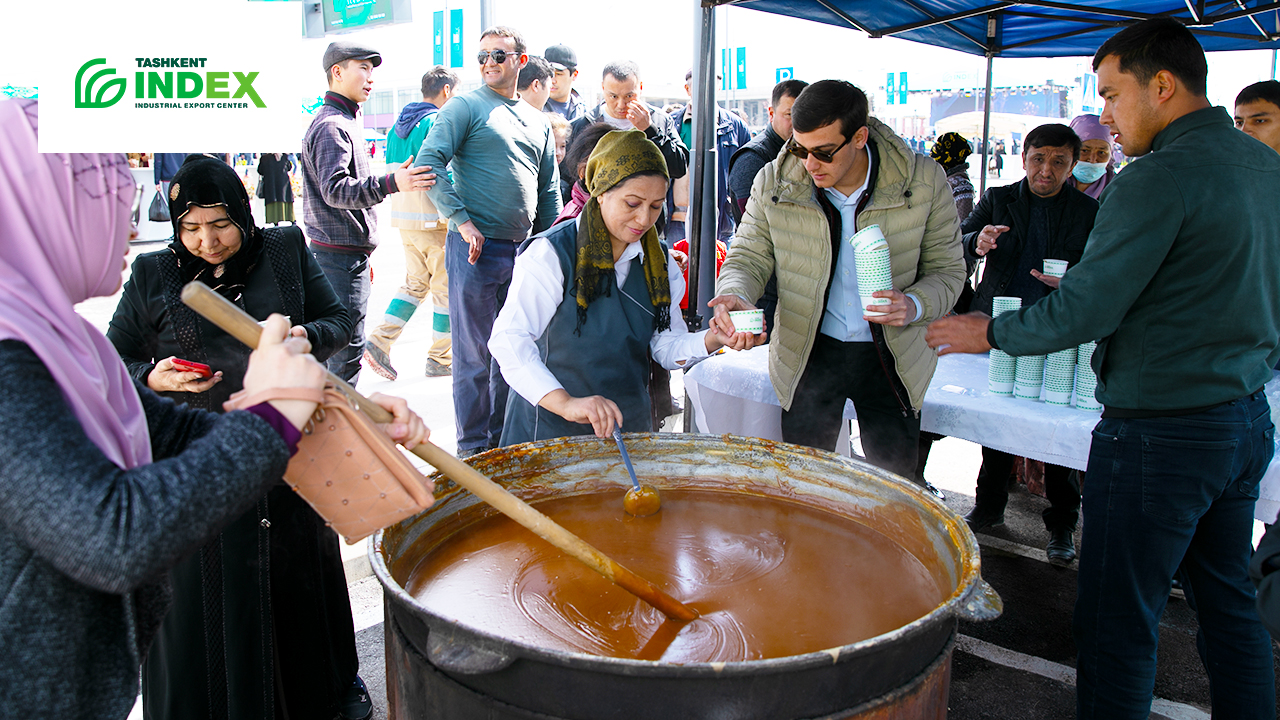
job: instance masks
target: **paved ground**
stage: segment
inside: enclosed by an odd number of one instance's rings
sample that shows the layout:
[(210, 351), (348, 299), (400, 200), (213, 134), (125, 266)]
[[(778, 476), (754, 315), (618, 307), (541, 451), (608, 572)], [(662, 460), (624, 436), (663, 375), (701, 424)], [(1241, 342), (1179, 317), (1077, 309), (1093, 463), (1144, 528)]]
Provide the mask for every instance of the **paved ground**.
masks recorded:
[[(1047, 539), (1039, 515), (1047, 501), (1024, 491), (1013, 494), (1005, 526), (980, 535), (984, 576), (1004, 597), (1005, 616), (989, 624), (964, 623), (954, 660), (949, 717), (959, 720), (1054, 720), (1074, 718), (1074, 649), (1069, 628), (1075, 593), (1075, 570), (1051, 567), (1044, 559), (1043, 546)], [(1181, 720), (1208, 718), (1208, 685), (1194, 647), (1196, 621), (1182, 600), (1173, 599), (1162, 620), (1156, 712), (1151, 717)], [(363, 392), (385, 392), (406, 397), (433, 430), (432, 440), (450, 452), (455, 449), (450, 378), (428, 378), (421, 375), (430, 341), (429, 323), (415, 318), (393, 350), (392, 359), (402, 378), (390, 383), (369, 372), (362, 373), (357, 387)], [(381, 588), (370, 572), (363, 544), (344, 548), (362, 670), (376, 705), (375, 718), (386, 718)], [(949, 437), (935, 444), (926, 472), (927, 479), (947, 491), (947, 504), (960, 514), (972, 506), (973, 483), (980, 460), (978, 445)], [(395, 291), (403, 273), (403, 259), (393, 231), (384, 231), (384, 245), (373, 254), (374, 288), (369, 307), (376, 319)], [(78, 309), (92, 321), (105, 329), (118, 298), (105, 298), (86, 302)], [(133, 254), (163, 248), (163, 243), (136, 244)], [(678, 375), (672, 382), (678, 397), (681, 393)]]

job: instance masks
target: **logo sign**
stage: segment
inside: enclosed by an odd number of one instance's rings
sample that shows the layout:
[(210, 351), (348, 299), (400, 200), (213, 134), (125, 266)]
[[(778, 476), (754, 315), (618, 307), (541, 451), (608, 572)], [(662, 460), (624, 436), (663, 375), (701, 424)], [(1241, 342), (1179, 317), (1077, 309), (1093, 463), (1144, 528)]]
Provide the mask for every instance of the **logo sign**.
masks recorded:
[(899, 105), (907, 105), (908, 87), (908, 79), (907, 72), (899, 72), (898, 92), (899, 96)]
[[(124, 94), (126, 82), (124, 78), (117, 78), (103, 81), (94, 94), (94, 86), (97, 81), (105, 76), (113, 75), (117, 72), (112, 68), (105, 68), (92, 74), (86, 79), (86, 72), (98, 64), (106, 65), (106, 58), (98, 58), (89, 61), (82, 65), (76, 76), (75, 83), (76, 87), (75, 106), (79, 108), (103, 108), (112, 106), (122, 98)], [(112, 90), (115, 94), (108, 99), (103, 98)]]
[(887, 104), (891, 105), (895, 104), (895, 73), (889, 72), (887, 75), (886, 85), (885, 87), (887, 95)]
[[(135, 58), (138, 69), (133, 75), (135, 107), (147, 109), (193, 108), (198, 109), (208, 107), (227, 109), (256, 107), (265, 108), (265, 104), (253, 86), (260, 72), (219, 71), (199, 72), (193, 69), (205, 67), (207, 58), (185, 58)], [(116, 105), (125, 95), (127, 81), (125, 77), (105, 78), (116, 74), (116, 68), (106, 67), (93, 71), (97, 65), (106, 65), (106, 58), (95, 58), (84, 63), (75, 76), (75, 108), (105, 109)], [(143, 70), (140, 68), (175, 68), (179, 67), (193, 70)], [(233, 92), (231, 85), (233, 78), (236, 86)], [(169, 103), (170, 100), (193, 101)]]
[[(300, 3), (211, 0), (201, 4), (175, 3), (170, 0), (118, 0), (108, 3), (77, 3), (74, 15), (59, 22), (59, 52), (43, 54), (23, 83), (39, 89), (40, 111), (39, 151), (47, 153), (82, 152), (177, 152), (298, 151), (311, 117), (306, 108), (328, 88), (320, 61), (327, 43), (299, 37)], [(20, 55), (30, 49), (23, 46), (40, 40), (19, 36), (11, 39)], [(274, 38), (271, 43), (261, 43), (262, 36)]]
[(747, 87), (746, 62), (746, 47), (738, 47), (736, 50), (736, 80), (738, 89), (744, 89)]
[(775, 72), (775, 84), (794, 78), (794, 67), (788, 67), (784, 68), (777, 68)]

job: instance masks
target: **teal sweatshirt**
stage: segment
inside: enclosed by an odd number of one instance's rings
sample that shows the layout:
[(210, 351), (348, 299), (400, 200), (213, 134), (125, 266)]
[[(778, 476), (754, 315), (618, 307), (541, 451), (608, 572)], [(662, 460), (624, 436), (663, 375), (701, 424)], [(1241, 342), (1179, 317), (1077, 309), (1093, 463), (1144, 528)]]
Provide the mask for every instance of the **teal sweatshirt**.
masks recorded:
[(520, 241), (549, 227), (560, 211), (559, 181), (554, 152), (554, 137), (547, 117), (524, 101), (502, 97), (484, 85), (468, 94), (454, 97), (437, 114), (414, 163), (439, 168), (450, 167), (452, 179), (438, 176), (428, 195), (442, 216), (448, 218), (450, 231), (470, 219), (485, 237)]
[(1154, 138), (1152, 152), (1128, 165), (1103, 192), (1097, 218), (1080, 263), (1069, 269), (1058, 291), (1017, 312), (1003, 314), (993, 322), (988, 338), (1011, 355), (1039, 355), (1099, 339), (1092, 365), (1099, 378), (1097, 397), (1108, 409), (1147, 411), (1182, 410), (1220, 404), (1259, 389), (1271, 378), (1280, 345), (1280, 154), (1234, 128), (1230, 115), (1218, 106), (1195, 111), (1173, 121)]

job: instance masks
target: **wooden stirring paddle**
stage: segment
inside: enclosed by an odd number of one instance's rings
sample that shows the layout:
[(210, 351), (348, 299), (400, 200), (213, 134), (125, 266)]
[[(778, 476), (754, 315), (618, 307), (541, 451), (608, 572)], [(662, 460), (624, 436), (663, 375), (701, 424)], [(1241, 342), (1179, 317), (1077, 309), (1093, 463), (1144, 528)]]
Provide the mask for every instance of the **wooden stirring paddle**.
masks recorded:
[[(648, 581), (632, 572), (466, 464), (430, 442), (422, 442), (411, 451), (484, 501), (607, 579), (656, 608), (671, 620), (686, 622), (696, 619), (698, 614)], [(184, 287), (181, 294), (183, 302), (227, 333), (252, 348), (256, 349), (262, 329), (254, 319), (202, 283), (192, 281)], [(392, 419), (391, 414), (358, 393), (348, 384), (329, 372), (328, 381), (358, 404), (361, 410), (376, 423), (389, 423)]]

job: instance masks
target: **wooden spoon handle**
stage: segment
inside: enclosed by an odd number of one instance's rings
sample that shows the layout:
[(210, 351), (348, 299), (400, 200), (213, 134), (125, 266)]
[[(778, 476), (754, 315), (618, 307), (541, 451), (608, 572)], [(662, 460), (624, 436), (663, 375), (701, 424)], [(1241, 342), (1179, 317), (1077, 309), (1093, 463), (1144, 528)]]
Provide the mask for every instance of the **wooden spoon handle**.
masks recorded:
[[(645, 601), (673, 620), (688, 622), (698, 617), (697, 613), (643, 578), (630, 571), (499, 485), (429, 441), (423, 441), (411, 451), (487, 503), (599, 574)], [(227, 333), (253, 349), (257, 347), (262, 328), (253, 318), (203, 284), (191, 281), (181, 292), (183, 302)], [(348, 383), (329, 372), (328, 381), (353, 400), (370, 419), (377, 423), (389, 423), (393, 418), (389, 412), (356, 392)]]

